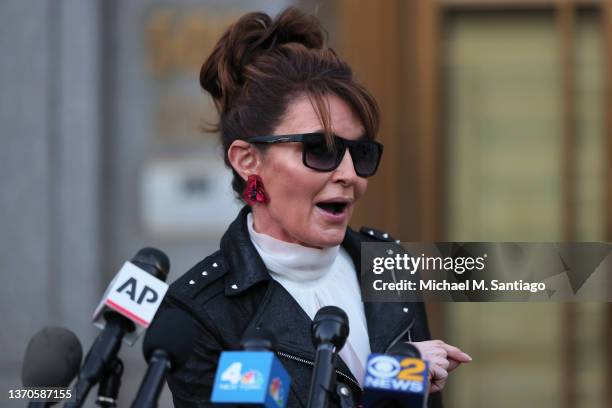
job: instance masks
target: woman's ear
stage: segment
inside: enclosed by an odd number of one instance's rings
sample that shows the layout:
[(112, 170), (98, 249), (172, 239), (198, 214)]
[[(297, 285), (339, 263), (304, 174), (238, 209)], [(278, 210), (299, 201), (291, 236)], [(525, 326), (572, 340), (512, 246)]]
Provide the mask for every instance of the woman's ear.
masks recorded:
[(249, 143), (243, 140), (234, 140), (230, 146), (227, 153), (229, 161), (235, 171), (245, 180), (250, 176), (248, 175), (257, 174), (261, 159), (261, 153)]

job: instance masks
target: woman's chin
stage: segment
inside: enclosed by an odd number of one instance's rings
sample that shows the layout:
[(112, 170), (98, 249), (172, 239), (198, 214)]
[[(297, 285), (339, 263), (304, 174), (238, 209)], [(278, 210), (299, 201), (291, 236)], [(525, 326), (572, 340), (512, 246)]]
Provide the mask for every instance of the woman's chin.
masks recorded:
[(333, 214), (315, 206), (314, 210), (315, 216), (312, 225), (317, 227), (309, 234), (312, 238), (313, 243), (316, 242), (316, 247), (330, 247), (340, 245), (344, 239), (352, 210), (347, 207), (340, 213)]
[(322, 228), (312, 232), (311, 237), (312, 237), (311, 242), (309, 246), (320, 248), (324, 248), (331, 247), (339, 245), (343, 242), (346, 232), (346, 226), (335, 226), (332, 228)]

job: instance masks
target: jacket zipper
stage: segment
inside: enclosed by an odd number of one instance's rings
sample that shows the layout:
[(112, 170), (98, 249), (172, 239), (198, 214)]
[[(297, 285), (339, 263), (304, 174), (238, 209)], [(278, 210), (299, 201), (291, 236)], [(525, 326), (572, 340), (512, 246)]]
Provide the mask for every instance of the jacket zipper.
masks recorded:
[[(414, 318), (407, 327), (397, 336), (393, 340), (390, 344), (386, 349), (384, 353), (388, 353), (389, 349), (393, 347), (407, 332), (408, 334), (408, 341), (411, 342), (412, 340), (411, 336), (410, 331), (415, 322)], [(280, 356), (289, 359), (314, 367), (314, 362), (303, 358), (292, 355), (282, 351), (275, 352)], [(343, 372), (336, 369), (335, 372), (342, 377), (357, 387), (361, 390), (359, 383), (354, 380), (349, 376)]]
[[(314, 362), (280, 351), (275, 352), (280, 356), (289, 359), (314, 367)], [(339, 375), (353, 384), (359, 389), (361, 390), (361, 385), (360, 387), (359, 383), (354, 380), (349, 376), (343, 372), (336, 369), (335, 372)]]
[(405, 329), (397, 336), (394, 339), (386, 349), (385, 348), (384, 354), (387, 354), (390, 349), (398, 342), (399, 342), (402, 337), (407, 333), (408, 333), (408, 342), (412, 342), (411, 334), (410, 331), (415, 322), (415, 319), (412, 319), (412, 320), (406, 329)]

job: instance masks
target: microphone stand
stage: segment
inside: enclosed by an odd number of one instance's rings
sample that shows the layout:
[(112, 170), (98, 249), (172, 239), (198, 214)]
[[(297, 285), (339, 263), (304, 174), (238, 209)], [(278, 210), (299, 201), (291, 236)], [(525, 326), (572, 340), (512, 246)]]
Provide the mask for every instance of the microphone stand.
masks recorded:
[(121, 378), (124, 368), (121, 358), (115, 357), (111, 362), (101, 378), (98, 390), (98, 396), (96, 400), (96, 404), (101, 407), (110, 408), (117, 406), (117, 399), (121, 382)]
[(344, 345), (349, 334), (349, 324), (347, 314), (341, 309), (334, 306), (325, 306), (318, 311), (315, 316), (311, 328), (311, 333), (313, 344), (316, 350), (315, 358), (307, 406), (309, 408), (327, 408), (329, 400), (334, 397), (337, 390), (335, 378), (335, 370), (337, 359), (337, 353)]
[(105, 328), (97, 338), (88, 353), (82, 366), (76, 383), (73, 389), (73, 400), (69, 400), (64, 406), (66, 408), (80, 408), (84, 403), (90, 390), (102, 377), (107, 369), (109, 363), (115, 359), (121, 346), (121, 342), (125, 333), (134, 329), (133, 323), (126, 318), (115, 312), (110, 312), (107, 316), (107, 323)]
[(340, 408), (355, 408), (355, 405), (350, 388), (344, 384), (341, 383), (336, 386), (336, 396), (339, 402)]
[(164, 350), (155, 350), (150, 359), (147, 371), (139, 389), (136, 397), (131, 406), (133, 408), (146, 408), (157, 407), (157, 402), (162, 391), (166, 376), (170, 368), (170, 356)]

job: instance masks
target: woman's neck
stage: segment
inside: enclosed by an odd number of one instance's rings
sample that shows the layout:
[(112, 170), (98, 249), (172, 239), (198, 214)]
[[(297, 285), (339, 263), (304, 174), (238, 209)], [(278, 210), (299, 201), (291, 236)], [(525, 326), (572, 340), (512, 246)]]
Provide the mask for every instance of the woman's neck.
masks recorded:
[(282, 226), (280, 222), (273, 217), (267, 209), (256, 206), (253, 207), (251, 212), (253, 219), (253, 228), (255, 232), (266, 235), (280, 241), (283, 241), (287, 243), (297, 244), (305, 247), (317, 249), (323, 249), (322, 247), (314, 246), (301, 241), (292, 235), (285, 229)]
[(341, 247), (337, 246), (321, 249), (303, 246), (298, 243), (291, 243), (277, 239), (266, 234), (255, 231), (254, 227), (252, 213), (247, 216), (247, 223), (249, 234), (254, 245), (269, 270), (289, 280), (299, 282), (313, 282), (318, 281), (326, 275), (334, 263)]

